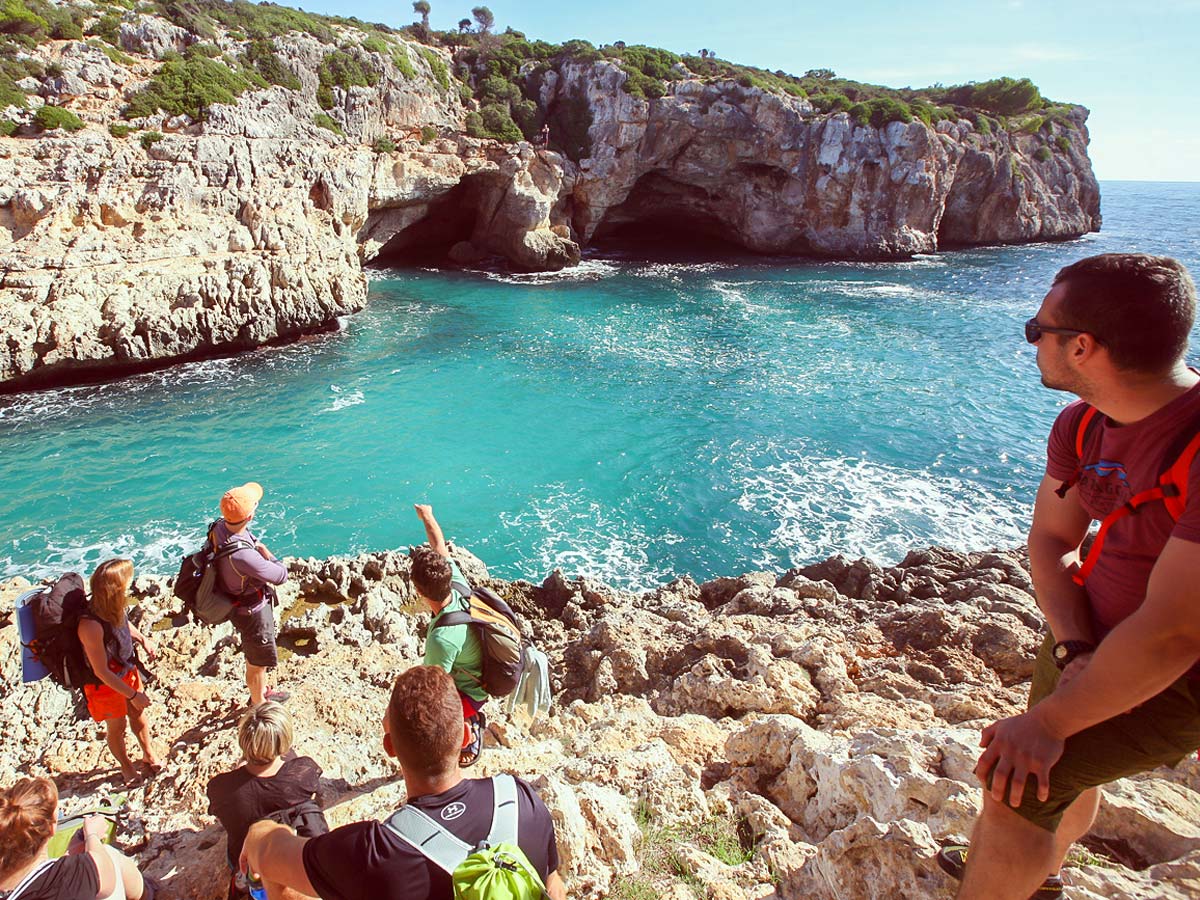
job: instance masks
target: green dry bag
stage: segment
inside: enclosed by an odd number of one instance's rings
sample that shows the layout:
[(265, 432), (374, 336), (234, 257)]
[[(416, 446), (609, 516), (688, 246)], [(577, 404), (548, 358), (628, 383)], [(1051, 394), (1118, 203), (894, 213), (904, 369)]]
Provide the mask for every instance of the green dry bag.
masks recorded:
[(413, 806), (402, 807), (385, 822), (386, 826), (451, 876), (455, 900), (539, 900), (547, 896), (541, 877), (518, 844), (518, 807), (517, 786), (511, 775), (503, 774), (493, 777), (494, 803), (492, 822), (488, 837), (475, 848), (470, 847), (433, 818)]

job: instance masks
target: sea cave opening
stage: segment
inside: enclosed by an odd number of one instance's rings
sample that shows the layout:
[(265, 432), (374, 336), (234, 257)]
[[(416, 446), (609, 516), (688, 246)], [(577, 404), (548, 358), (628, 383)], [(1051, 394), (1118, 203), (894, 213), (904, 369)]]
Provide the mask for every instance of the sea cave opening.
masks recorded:
[[(470, 241), (475, 231), (477, 218), (485, 185), (482, 178), (468, 176), (444, 194), (429, 202), (424, 216), (391, 236), (367, 264), (374, 268), (408, 267), (446, 264), (450, 250), (458, 243)], [(384, 209), (371, 214), (376, 217), (381, 218), (397, 211)]]

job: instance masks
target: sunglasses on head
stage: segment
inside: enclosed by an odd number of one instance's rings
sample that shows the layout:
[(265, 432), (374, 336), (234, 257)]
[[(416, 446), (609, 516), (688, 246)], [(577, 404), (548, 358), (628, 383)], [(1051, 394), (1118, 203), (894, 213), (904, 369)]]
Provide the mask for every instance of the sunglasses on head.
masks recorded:
[(1036, 344), (1045, 333), (1060, 334), (1077, 335), (1087, 333), (1081, 330), (1047, 326), (1041, 325), (1034, 316), (1026, 321), (1024, 327), (1025, 339), (1032, 344)]

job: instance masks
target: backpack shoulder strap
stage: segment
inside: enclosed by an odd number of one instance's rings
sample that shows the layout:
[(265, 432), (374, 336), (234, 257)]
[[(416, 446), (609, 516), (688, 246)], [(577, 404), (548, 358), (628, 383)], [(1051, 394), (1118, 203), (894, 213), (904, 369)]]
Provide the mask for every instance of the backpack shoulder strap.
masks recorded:
[(387, 828), (448, 874), (452, 874), (473, 849), (424, 812), (410, 805), (404, 805), (383, 823)]
[(508, 843), (516, 845), (518, 841), (519, 825), (518, 817), (519, 809), (517, 786), (512, 775), (504, 773), (492, 777), (494, 797), (492, 823), (486, 842), (493, 847), (501, 843)]
[(461, 625), (468, 625), (476, 621), (469, 612), (460, 610), (447, 613), (438, 618), (433, 627), (437, 627)]
[(1178, 520), (1182, 515), (1186, 507), (1191, 469), (1196, 456), (1200, 449), (1200, 413), (1183, 428), (1164, 454), (1164, 462), (1159, 481), (1164, 491), (1164, 504), (1174, 520)]
[(1089, 404), (1083, 404), (1083, 411), (1075, 425), (1075, 434), (1074, 447), (1078, 462), (1075, 474), (1069, 479), (1062, 482), (1055, 492), (1060, 499), (1065, 498), (1066, 494), (1078, 480), (1079, 474), (1083, 469), (1086, 452), (1091, 438), (1098, 431), (1103, 419), (1096, 408)]

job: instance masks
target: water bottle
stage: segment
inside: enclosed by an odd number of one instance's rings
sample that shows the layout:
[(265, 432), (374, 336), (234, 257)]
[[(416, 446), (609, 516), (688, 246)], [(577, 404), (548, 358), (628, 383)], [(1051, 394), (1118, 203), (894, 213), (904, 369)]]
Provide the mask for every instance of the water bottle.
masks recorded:
[(252, 873), (248, 872), (246, 876), (249, 897), (253, 900), (267, 900), (268, 895), (265, 886), (259, 877)]

